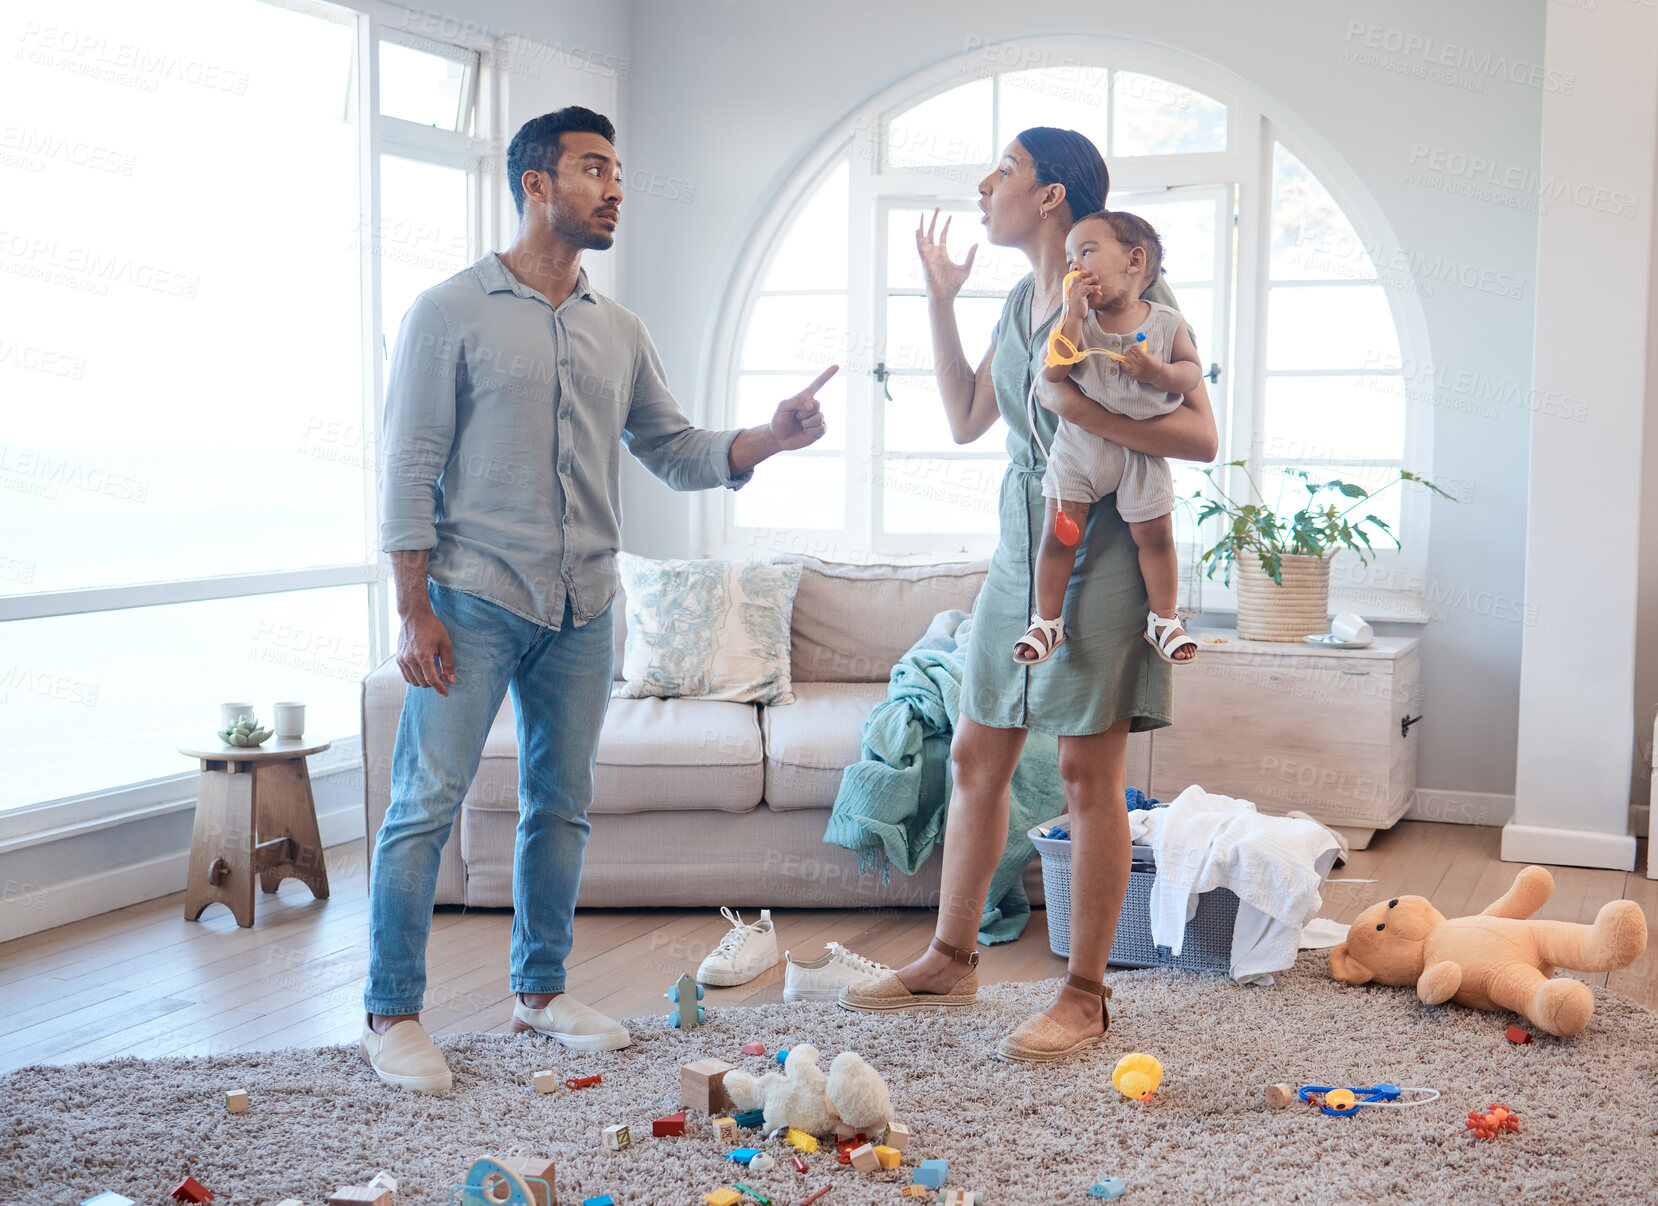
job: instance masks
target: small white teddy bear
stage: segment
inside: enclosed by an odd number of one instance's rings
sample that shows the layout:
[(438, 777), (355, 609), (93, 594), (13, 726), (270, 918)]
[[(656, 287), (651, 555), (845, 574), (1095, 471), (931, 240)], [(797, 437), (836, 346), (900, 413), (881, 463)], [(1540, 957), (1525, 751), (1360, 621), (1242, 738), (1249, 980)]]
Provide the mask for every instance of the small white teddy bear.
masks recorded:
[(734, 1104), (741, 1110), (762, 1109), (766, 1130), (789, 1126), (815, 1136), (829, 1134), (839, 1126), (873, 1135), (884, 1131), (893, 1114), (889, 1093), (879, 1074), (854, 1052), (844, 1052), (834, 1058), (827, 1076), (818, 1068), (819, 1051), (811, 1045), (803, 1044), (789, 1050), (782, 1075), (773, 1071), (757, 1079), (737, 1069), (727, 1073), (723, 1082)]

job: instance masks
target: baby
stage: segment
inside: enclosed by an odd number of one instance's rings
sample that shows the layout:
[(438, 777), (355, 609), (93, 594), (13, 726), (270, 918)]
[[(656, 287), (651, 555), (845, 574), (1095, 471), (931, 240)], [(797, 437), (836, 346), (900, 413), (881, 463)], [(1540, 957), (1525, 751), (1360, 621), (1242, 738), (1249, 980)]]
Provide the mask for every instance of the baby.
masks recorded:
[[(1194, 344), (1178, 311), (1140, 297), (1161, 272), (1162, 246), (1156, 231), (1143, 219), (1123, 211), (1100, 211), (1075, 222), (1066, 241), (1070, 266), (1064, 315), (1051, 337), (1043, 376), (1054, 382), (1070, 376), (1083, 393), (1107, 409), (1133, 419), (1149, 419), (1174, 411), (1187, 394), (1202, 388), (1202, 371)], [(1029, 631), (1014, 644), (1013, 660), (1028, 666), (1046, 661), (1066, 640), (1060, 613), (1091, 503), (1115, 491), (1117, 508), (1133, 535), (1150, 606), (1144, 637), (1166, 662), (1189, 664), (1198, 644), (1181, 629), (1176, 609), (1178, 574), (1172, 516), (1176, 498), (1167, 460), (1132, 451), (1065, 420), (1059, 420), (1042, 487), (1048, 503), (1036, 570), (1036, 609)]]

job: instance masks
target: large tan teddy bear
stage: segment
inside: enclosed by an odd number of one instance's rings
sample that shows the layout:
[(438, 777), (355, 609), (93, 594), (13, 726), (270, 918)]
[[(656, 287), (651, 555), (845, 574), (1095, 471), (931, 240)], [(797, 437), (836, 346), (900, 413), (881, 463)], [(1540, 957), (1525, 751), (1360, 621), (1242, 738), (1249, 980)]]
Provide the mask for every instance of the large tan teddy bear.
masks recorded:
[(1372, 981), (1397, 986), (1414, 984), (1423, 1003), (1438, 1004), (1448, 1001), (1483, 1010), (1508, 1009), (1527, 1018), (1542, 1031), (1562, 1037), (1581, 1033), (1593, 1013), (1593, 991), (1578, 979), (1553, 977), (1557, 968), (1589, 973), (1625, 968), (1640, 957), (1646, 946), (1647, 924), (1640, 907), (1631, 901), (1611, 901), (1602, 907), (1592, 925), (1529, 919), (1552, 895), (1553, 878), (1545, 868), (1531, 865), (1521, 870), (1507, 893), (1477, 916), (1446, 920), (1424, 897), (1408, 896), (1378, 903), (1363, 911), (1351, 926), (1348, 940), (1330, 950), (1330, 972), (1335, 979), (1358, 986)]

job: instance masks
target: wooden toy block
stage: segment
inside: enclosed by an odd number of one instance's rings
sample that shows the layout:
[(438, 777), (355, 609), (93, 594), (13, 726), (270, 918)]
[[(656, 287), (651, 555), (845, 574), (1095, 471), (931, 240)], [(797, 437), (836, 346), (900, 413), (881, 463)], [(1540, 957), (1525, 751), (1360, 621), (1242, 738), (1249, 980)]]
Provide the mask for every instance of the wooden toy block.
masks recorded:
[(392, 1206), (393, 1197), (391, 1191), (381, 1186), (370, 1187), (365, 1185), (340, 1187), (327, 1198), (328, 1206)]
[(191, 1176), (187, 1176), (171, 1191), (169, 1196), (177, 1200), (194, 1203), (203, 1203), (214, 1200), (214, 1195), (204, 1186)]
[(815, 1137), (796, 1128), (790, 1127), (785, 1134), (785, 1140), (801, 1151), (809, 1154), (817, 1151), (819, 1146), (818, 1141)]
[(668, 1025), (683, 1029), (693, 1028), (703, 1020), (704, 1007), (698, 1003), (704, 995), (704, 989), (688, 974), (682, 974), (673, 986), (663, 995), (677, 1006), (668, 1016)]
[(652, 1125), (652, 1137), (683, 1136), (686, 1132), (686, 1116), (683, 1111), (655, 1120)]
[(744, 1045), (741, 1049), (742, 1054), (747, 1055), (759, 1055), (763, 1056), (766, 1052), (765, 1044), (758, 1042), (751, 1042)]
[(930, 1187), (919, 1184), (912, 1184), (904, 1187), (900, 1192), (902, 1197), (921, 1198), (931, 1196), (931, 1191)]
[(734, 1118), (723, 1116), (714, 1119), (713, 1124), (718, 1138), (724, 1143), (734, 1143), (737, 1139), (737, 1124)]
[(556, 1072), (549, 1070), (538, 1070), (533, 1073), (532, 1081), (535, 1093), (544, 1094), (555, 1092), (558, 1083)]
[(733, 1189), (723, 1187), (704, 1196), (702, 1200), (705, 1206), (734, 1206), (741, 1200), (741, 1194)]
[(582, 1089), (598, 1085), (602, 1082), (602, 1075), (596, 1074), (591, 1076), (566, 1079), (565, 1085), (571, 1090)]
[(234, 1114), (248, 1112), (250, 1107), (248, 1092), (238, 1089), (225, 1092), (224, 1105), (227, 1112)]
[(526, 1183), (534, 1197), (534, 1206), (553, 1206), (556, 1199), (555, 1176), (555, 1165), (552, 1160), (538, 1157), (521, 1157), (507, 1161), (510, 1166)]
[(383, 1188), (395, 1195), (399, 1186), (394, 1175), (387, 1170), (382, 1169), (378, 1171), (368, 1183), (369, 1188)]
[(873, 1149), (881, 1168), (889, 1170), (896, 1168), (900, 1165), (902, 1153), (898, 1149), (883, 1145), (876, 1145)]
[(682, 1105), (711, 1115), (732, 1110), (733, 1104), (724, 1086), (724, 1076), (735, 1067), (723, 1060), (708, 1058), (683, 1065), (681, 1075)]
[(936, 1189), (942, 1187), (948, 1175), (948, 1166), (947, 1161), (938, 1159), (923, 1160), (920, 1165), (916, 1168), (913, 1180), (916, 1184), (926, 1185)]
[(609, 1150), (619, 1151), (631, 1145), (631, 1140), (628, 1126), (624, 1124), (615, 1124), (602, 1129), (601, 1135), (603, 1147)]
[(1265, 1093), (1267, 1102), (1272, 1109), (1283, 1109), (1296, 1100), (1296, 1091), (1291, 1085), (1279, 1083), (1267, 1086)]
[(973, 1192), (957, 1188), (945, 1190), (939, 1206), (973, 1206)]
[(902, 1124), (894, 1122), (889, 1125), (884, 1140), (885, 1145), (903, 1152), (913, 1137), (912, 1132)]
[(861, 1172), (874, 1171), (880, 1167), (880, 1162), (874, 1151), (873, 1146), (866, 1142), (854, 1148), (848, 1153), (849, 1161), (854, 1169)]

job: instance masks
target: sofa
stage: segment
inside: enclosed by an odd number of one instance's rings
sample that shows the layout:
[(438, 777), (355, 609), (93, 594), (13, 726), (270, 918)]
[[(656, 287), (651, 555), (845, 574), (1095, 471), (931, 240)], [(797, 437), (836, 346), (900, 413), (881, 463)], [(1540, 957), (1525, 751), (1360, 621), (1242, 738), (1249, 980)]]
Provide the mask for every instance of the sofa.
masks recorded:
[[(794, 703), (775, 707), (695, 699), (611, 699), (597, 752), (590, 835), (578, 905), (585, 907), (794, 907), (937, 906), (940, 858), (935, 854), (916, 875), (860, 873), (858, 854), (822, 841), (843, 768), (860, 757), (862, 725), (873, 705), (884, 698), (891, 665), (923, 634), (936, 612), (971, 608), (986, 571), (984, 562), (909, 567), (841, 565), (804, 557), (779, 557), (803, 565), (792, 614), (790, 653)], [(510, 908), (518, 790), (515, 719), (509, 694), (492, 726), (475, 779), (463, 802), (441, 860), (436, 903)], [(389, 803), (392, 752), (406, 685), (390, 659), (367, 676), (362, 687), (362, 733), (367, 841), (370, 853)], [(613, 609), (616, 675), (620, 678), (626, 632), (624, 598), (619, 592)], [(1024, 876), (1033, 904), (1042, 902), (1039, 864), (1033, 859)]]

